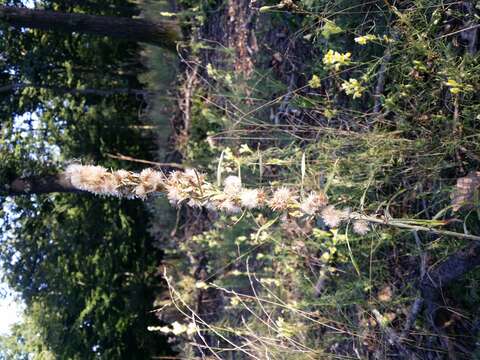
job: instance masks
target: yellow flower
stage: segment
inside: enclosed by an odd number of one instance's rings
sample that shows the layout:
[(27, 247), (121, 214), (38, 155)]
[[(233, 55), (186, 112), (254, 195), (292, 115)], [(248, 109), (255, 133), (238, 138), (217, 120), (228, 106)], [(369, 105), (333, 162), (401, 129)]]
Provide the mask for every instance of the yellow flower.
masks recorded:
[(343, 29), (336, 24), (334, 23), (336, 22), (326, 19), (321, 33), (322, 35), (325, 39), (329, 39), (331, 35), (333, 35), (338, 34), (343, 32)]
[(386, 35), (383, 35), (382, 40), (386, 43), (390, 43), (394, 42), (394, 40)]
[(240, 301), (238, 297), (236, 296), (230, 298), (230, 305), (233, 307), (238, 306), (240, 303)]
[(324, 111), (324, 115), (327, 119), (331, 119), (337, 114), (337, 110), (336, 109), (332, 109), (326, 108)]
[(320, 259), (321, 259), (323, 263), (328, 263), (328, 262), (331, 258), (331, 256), (330, 252), (325, 252), (321, 255)]
[(313, 89), (319, 88), (321, 85), (320, 79), (317, 75), (313, 75), (309, 82), (308, 83), (309, 87), (311, 87)]
[(196, 333), (197, 333), (197, 325), (196, 327), (195, 323), (192, 322), (188, 324), (186, 332), (188, 336), (189, 335), (190, 336)]
[(211, 63), (208, 63), (206, 67), (207, 73), (209, 76), (214, 77), (216, 74), (216, 72)]
[(157, 327), (148, 327), (147, 329), (150, 331), (159, 331), (165, 334), (173, 334), (177, 336), (189, 331), (191, 331), (190, 328), (190, 323), (188, 327), (187, 326), (176, 321), (171, 324), (171, 328), (167, 326)]
[(268, 286), (280, 286), (281, 284), (280, 280), (272, 278), (262, 278), (261, 280), (260, 278), (260, 283), (264, 284)]
[(357, 79), (350, 78), (348, 82), (344, 82), (342, 85), (342, 89), (344, 90), (347, 95), (352, 95), (353, 99), (355, 99), (361, 97), (363, 92), (365, 89)]
[(365, 45), (369, 42), (372, 41), (377, 40), (377, 36), (373, 34), (368, 34), (363, 36), (357, 37), (354, 40), (355, 42), (361, 45)]
[(180, 322), (175, 321), (175, 322), (171, 324), (172, 328), (171, 332), (175, 335), (177, 336), (182, 334), (186, 332), (188, 327), (183, 324), (178, 323)]
[(453, 79), (449, 79), (445, 82), (445, 86), (446, 85), (450, 87), (456, 87), (460, 88), (462, 85), (455, 80)]
[(195, 283), (195, 287), (199, 289), (207, 289), (209, 287), (208, 284), (202, 281), (199, 281)]
[(341, 67), (342, 66), (347, 65), (351, 63), (351, 54), (350, 52), (344, 53), (340, 53), (336, 51), (330, 49), (324, 56), (323, 59), (323, 63), (328, 66), (326, 67), (334, 68), (337, 72)]
[(449, 87), (450, 93), (453, 94), (458, 94), (462, 92), (474, 91), (473, 90), (473, 86), (469, 84), (464, 84), (460, 83), (453, 79), (448, 79), (444, 84)]
[(240, 147), (239, 152), (240, 154), (249, 153), (253, 153), (252, 149), (247, 145), (249, 144), (242, 144)]

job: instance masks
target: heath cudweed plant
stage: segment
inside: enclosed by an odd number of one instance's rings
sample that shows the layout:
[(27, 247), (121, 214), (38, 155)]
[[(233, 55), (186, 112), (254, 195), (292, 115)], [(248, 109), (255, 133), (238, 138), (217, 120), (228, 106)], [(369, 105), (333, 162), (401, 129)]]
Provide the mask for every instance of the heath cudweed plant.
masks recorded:
[[(369, 223), (381, 224), (420, 231), (427, 231), (448, 234), (456, 237), (478, 239), (477, 236), (433, 229), (425, 226), (421, 220), (406, 222), (397, 219), (385, 219), (368, 216), (353, 212), (348, 209), (338, 209), (329, 203), (326, 195), (320, 192), (312, 192), (305, 197), (300, 197), (298, 189), (283, 186), (276, 189), (250, 189), (244, 188), (240, 178), (236, 176), (228, 176), (224, 181), (222, 189), (206, 180), (206, 176), (193, 169), (188, 169), (184, 171), (174, 171), (168, 174), (148, 168), (139, 173), (124, 170), (110, 171), (100, 166), (73, 164), (67, 167), (65, 174), (73, 186), (80, 190), (90, 192), (98, 195), (123, 197), (130, 199), (136, 198), (145, 199), (151, 194), (160, 193), (165, 194), (171, 204), (177, 207), (184, 204), (191, 207), (203, 207), (215, 211), (219, 210), (231, 215), (238, 214), (246, 210), (265, 209), (295, 217), (306, 217), (319, 216), (329, 228), (337, 228), (348, 221), (353, 220), (353, 231), (359, 235), (364, 235), (371, 230)], [(444, 222), (428, 223), (432, 226), (443, 226)]]
[[(248, 210), (267, 208), (275, 212), (288, 213), (298, 216), (312, 216), (319, 215), (329, 227), (336, 228), (350, 218), (356, 218), (347, 210), (338, 210), (333, 205), (329, 205), (327, 196), (323, 193), (313, 191), (301, 199), (296, 188), (283, 187), (268, 190), (244, 188), (240, 178), (236, 176), (229, 176), (224, 179), (222, 189), (216, 186), (206, 180), (206, 176), (193, 169), (188, 169), (184, 171), (173, 171), (168, 175), (163, 172), (148, 168), (139, 173), (124, 170), (110, 171), (100, 166), (73, 164), (67, 167), (65, 174), (75, 188), (99, 195), (146, 199), (150, 195), (156, 193), (164, 193), (172, 206), (179, 206), (183, 204), (192, 207), (204, 207), (214, 211), (218, 210), (232, 215)], [(367, 233), (369, 229), (368, 223), (363, 220), (354, 222), (353, 230), (362, 236)]]

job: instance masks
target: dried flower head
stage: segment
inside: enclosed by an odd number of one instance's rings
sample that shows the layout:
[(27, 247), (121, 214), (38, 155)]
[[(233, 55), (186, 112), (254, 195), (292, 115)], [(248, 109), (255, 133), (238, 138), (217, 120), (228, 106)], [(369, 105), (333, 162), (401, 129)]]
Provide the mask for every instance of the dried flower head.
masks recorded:
[(182, 201), (186, 198), (185, 197), (176, 186), (172, 186), (168, 185), (169, 186), (166, 186), (167, 193), (166, 194), (169, 201), (172, 205), (176, 206)]
[(184, 173), (184, 178), (194, 185), (201, 186), (205, 181), (205, 175), (196, 171), (195, 169), (186, 169)]
[(224, 190), (225, 194), (234, 196), (239, 194), (242, 188), (242, 184), (240, 178), (236, 176), (230, 176), (226, 177), (223, 184), (224, 184)]
[(326, 196), (323, 193), (311, 192), (308, 196), (300, 205), (300, 210), (309, 215), (313, 215), (317, 212), (323, 207), (327, 205), (328, 201)]
[(183, 176), (183, 172), (178, 171), (174, 170), (168, 176), (166, 180), (166, 182), (170, 185), (180, 185)]
[(253, 209), (258, 207), (259, 205), (259, 190), (255, 189), (243, 189), (240, 194), (240, 200), (241, 206), (246, 208), (249, 209)]
[(177, 205), (184, 200), (189, 199), (188, 206), (202, 206), (204, 195), (204, 191), (211, 185), (205, 182), (205, 175), (199, 173), (193, 169), (188, 169), (183, 172), (177, 171), (171, 172), (165, 180), (160, 179), (159, 187), (164, 187), (167, 193), (167, 197), (172, 205)]
[(69, 179), (73, 186), (79, 189), (101, 195), (117, 195), (115, 190), (116, 186), (115, 180), (107, 170), (100, 166), (83, 165), (77, 164), (73, 164), (68, 166), (65, 172), (66, 175)]
[(163, 174), (150, 168), (146, 168), (139, 175), (139, 184), (135, 187), (134, 191), (137, 196), (141, 198), (144, 198), (151, 193), (161, 190), (164, 182), (164, 178)]
[(193, 169), (187, 169), (183, 172), (179, 171), (172, 171), (167, 178), (165, 182), (169, 185), (174, 186), (185, 188), (194, 187), (200, 187), (204, 184), (205, 180), (205, 175), (199, 173)]
[(121, 196), (120, 192), (119, 191), (120, 184), (112, 173), (107, 173), (103, 175), (103, 188), (102, 190), (103, 194), (108, 195), (117, 196)]
[(331, 206), (326, 206), (321, 212), (321, 216), (326, 225), (330, 226), (330, 227), (334, 228), (339, 226), (342, 220), (344, 220), (346, 215), (344, 211), (337, 210), (333, 205), (329, 205)]
[(353, 230), (356, 234), (361, 235), (366, 235), (369, 231), (370, 230), (368, 222), (363, 220), (358, 220), (354, 222), (353, 226)]
[(139, 179), (139, 175), (135, 173), (129, 171), (123, 170), (113, 171), (112, 175), (115, 179), (117, 183), (117, 191), (118, 195), (128, 198), (134, 198), (139, 195), (135, 194), (135, 189), (139, 184), (140, 180)]
[(128, 171), (122, 169), (120, 170), (114, 171), (113, 174), (119, 183), (124, 184), (126, 184), (129, 180), (131, 173)]
[(274, 192), (268, 204), (272, 210), (277, 211), (282, 211), (287, 209), (290, 205), (296, 201), (296, 197), (293, 195), (291, 190), (285, 187), (281, 187)]
[(161, 172), (153, 170), (154, 169), (148, 168), (143, 170), (142, 171), (139, 177), (142, 184), (148, 189), (152, 192), (155, 191), (160, 191), (163, 185), (165, 180), (165, 176)]

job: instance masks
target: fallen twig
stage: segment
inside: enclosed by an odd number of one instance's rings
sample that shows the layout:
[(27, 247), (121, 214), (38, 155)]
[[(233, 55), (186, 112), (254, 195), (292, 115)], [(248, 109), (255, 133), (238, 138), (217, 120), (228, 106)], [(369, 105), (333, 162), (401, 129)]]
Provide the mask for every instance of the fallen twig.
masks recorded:
[(146, 164), (155, 166), (156, 167), (169, 167), (181, 169), (184, 169), (184, 166), (180, 164), (174, 163), (164, 163), (156, 162), (140, 159), (135, 158), (128, 156), (120, 154), (121, 153), (113, 154), (107, 153), (106, 155), (111, 158), (122, 160)]
[(401, 337), (397, 334), (395, 330), (387, 326), (384, 318), (377, 309), (373, 309), (372, 312), (379, 326), (384, 332), (387, 337), (390, 344), (395, 346), (401, 353), (403, 358), (407, 359), (420, 360), (413, 352), (409, 350), (403, 345), (401, 341)]
[[(422, 309), (424, 303), (424, 299), (422, 297), (419, 293), (412, 304), (409, 314), (407, 316), (404, 327), (401, 333), (401, 337), (405, 338), (414, 324), (418, 315)], [(422, 242), (416, 230), (413, 233), (420, 256), (420, 283), (422, 282), (426, 274), (426, 268), (427, 264), (426, 259), (426, 255), (422, 248)]]

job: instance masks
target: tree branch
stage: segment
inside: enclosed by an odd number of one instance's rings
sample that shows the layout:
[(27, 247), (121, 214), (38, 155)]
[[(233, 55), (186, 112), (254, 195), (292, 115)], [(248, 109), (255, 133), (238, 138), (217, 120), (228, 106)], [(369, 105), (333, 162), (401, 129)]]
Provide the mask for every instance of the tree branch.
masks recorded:
[(54, 193), (56, 192), (61, 193), (84, 193), (84, 191), (78, 189), (73, 186), (68, 178), (62, 173), (54, 175), (35, 176), (15, 179), (9, 184), (3, 185), (0, 191), (1, 195), (11, 196), (24, 195)]
[(101, 16), (76, 13), (66, 13), (42, 10), (34, 10), (25, 8), (4, 6), (0, 6), (0, 19), (12, 26), (17, 27), (35, 28), (45, 30), (57, 30), (67, 32), (74, 32), (91, 34), (101, 36), (106, 36), (131, 41), (148, 43), (161, 46), (172, 50), (176, 50), (176, 43), (181, 37), (178, 25), (175, 21), (152, 22), (144, 19), (135, 19), (123, 17)]

